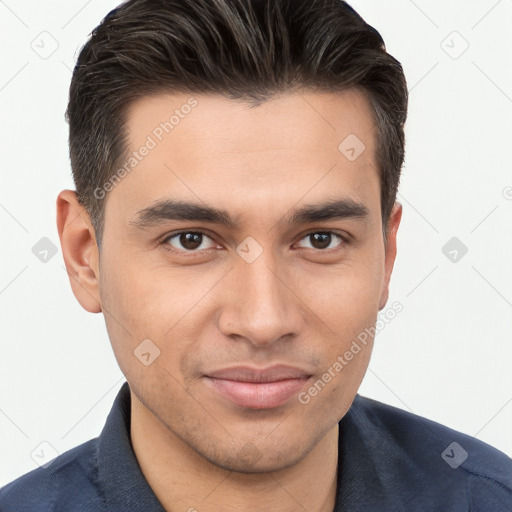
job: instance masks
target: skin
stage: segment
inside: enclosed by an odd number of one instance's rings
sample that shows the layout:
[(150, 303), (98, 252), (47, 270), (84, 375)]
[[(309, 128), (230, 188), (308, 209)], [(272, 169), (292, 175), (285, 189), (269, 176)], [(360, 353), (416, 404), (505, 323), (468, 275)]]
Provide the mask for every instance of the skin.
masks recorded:
[[(86, 311), (103, 313), (115, 356), (132, 390), (131, 436), (136, 456), (147, 480), (166, 510), (231, 511), (332, 511), (335, 503), (339, 422), (352, 403), (367, 368), (373, 344), (373, 339), (306, 405), (293, 397), (280, 407), (253, 410), (232, 404), (205, 384), (205, 372), (236, 365), (264, 367), (279, 363), (301, 367), (313, 376), (303, 389), (307, 390), (347, 350), (359, 333), (374, 325), (379, 311), (386, 305), (402, 209), (396, 202), (388, 223), (388, 243), (383, 240), (379, 180), (374, 154), (376, 130), (368, 101), (355, 89), (340, 93), (288, 92), (255, 107), (218, 96), (193, 94), (199, 104), (106, 196), (103, 244), (100, 255), (88, 214), (77, 202), (74, 190), (63, 190), (57, 198), (57, 222), (62, 249), (73, 292)], [(240, 222), (237, 228), (199, 221), (169, 221), (144, 229), (130, 223), (141, 209), (164, 197), (221, 207)], [(141, 98), (130, 107), (127, 125), (131, 151), (140, 147), (155, 127), (191, 97), (180, 93)], [(324, 202), (335, 197), (350, 198), (365, 205), (369, 213), (365, 218), (343, 218), (290, 226), (281, 220), (299, 206)], [(207, 230), (201, 246), (188, 254), (178, 237), (163, 239), (179, 230)], [(348, 134), (356, 134), (367, 148), (352, 162), (337, 149)], [(264, 250), (256, 260), (248, 264), (235, 250), (250, 235)], [(150, 339), (161, 352), (147, 367), (133, 353), (143, 339)], [(348, 244), (333, 235), (327, 250), (315, 244), (309, 234), (329, 231), (345, 236)]]

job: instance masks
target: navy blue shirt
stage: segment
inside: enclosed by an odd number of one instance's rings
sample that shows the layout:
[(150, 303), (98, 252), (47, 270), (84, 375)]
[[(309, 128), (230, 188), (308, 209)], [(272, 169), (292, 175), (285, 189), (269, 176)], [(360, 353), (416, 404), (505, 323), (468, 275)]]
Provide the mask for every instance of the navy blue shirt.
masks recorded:
[[(350, 409), (340, 422), (337, 493), (334, 512), (512, 512), (512, 459), (485, 443), (426, 419), (376, 401), (357, 395)], [(22, 476), (0, 489), (0, 512), (98, 512), (160, 512), (164, 511), (141, 471), (133, 450), (130, 437), (130, 420), (131, 408), (129, 388), (126, 381), (119, 392), (100, 435), (58, 456), (47, 466), (38, 468)]]

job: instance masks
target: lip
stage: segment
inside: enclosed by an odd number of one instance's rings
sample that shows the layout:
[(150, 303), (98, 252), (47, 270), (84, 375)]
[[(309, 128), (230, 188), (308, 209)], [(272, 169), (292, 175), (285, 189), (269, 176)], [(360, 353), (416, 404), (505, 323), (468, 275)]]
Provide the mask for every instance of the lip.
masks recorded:
[(283, 365), (276, 365), (268, 368), (261, 369), (245, 366), (240, 366), (213, 371), (204, 376), (206, 381), (211, 388), (222, 396), (238, 406), (253, 409), (269, 409), (282, 405), (299, 392), (306, 382), (310, 379), (311, 375), (299, 368)]

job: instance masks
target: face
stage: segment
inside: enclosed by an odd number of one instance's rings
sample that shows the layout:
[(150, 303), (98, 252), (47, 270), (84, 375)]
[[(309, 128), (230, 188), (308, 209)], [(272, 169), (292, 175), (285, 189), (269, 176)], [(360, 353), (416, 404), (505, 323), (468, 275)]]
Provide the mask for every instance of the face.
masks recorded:
[(363, 344), (358, 336), (373, 324), (387, 300), (388, 284), (395, 255), (395, 237), (402, 212), (398, 204), (392, 212), (387, 245), (383, 241), (379, 179), (375, 156), (375, 130), (368, 101), (356, 90), (341, 93), (291, 92), (254, 107), (217, 96), (177, 94), (146, 97), (131, 106), (127, 124), (132, 158), (105, 198), (105, 227), (100, 258), (89, 284), (102, 309), (114, 352), (135, 396), (171, 433), (207, 460), (225, 469), (246, 472), (268, 471), (286, 468), (303, 459), (337, 424), (352, 403), (368, 365), (373, 342), (368, 336)]

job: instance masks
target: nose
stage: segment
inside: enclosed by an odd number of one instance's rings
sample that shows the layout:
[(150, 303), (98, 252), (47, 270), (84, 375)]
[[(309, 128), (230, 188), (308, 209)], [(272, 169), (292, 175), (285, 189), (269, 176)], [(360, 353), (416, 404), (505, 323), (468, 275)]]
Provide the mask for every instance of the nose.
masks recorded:
[(223, 334), (235, 339), (245, 339), (255, 346), (263, 347), (271, 345), (281, 339), (296, 336), (300, 331), (304, 322), (304, 309), (292, 283), (290, 272), (271, 255), (269, 251), (264, 251), (254, 262), (248, 263), (241, 258), (236, 261), (233, 269), (223, 282), (222, 304), (218, 324), (219, 328)]

